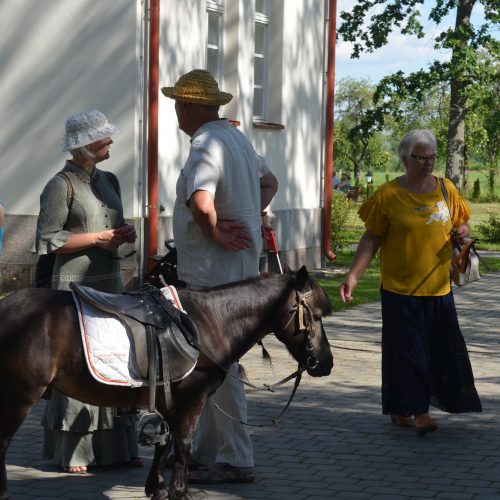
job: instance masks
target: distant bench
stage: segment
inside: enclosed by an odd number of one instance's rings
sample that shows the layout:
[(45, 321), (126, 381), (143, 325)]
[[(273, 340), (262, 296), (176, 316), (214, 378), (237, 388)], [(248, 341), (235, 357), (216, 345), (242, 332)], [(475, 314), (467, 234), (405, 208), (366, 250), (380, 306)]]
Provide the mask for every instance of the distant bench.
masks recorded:
[(358, 186), (354, 186), (356, 187), (351, 187), (347, 193), (346, 196), (347, 199), (353, 201), (353, 202), (357, 202), (360, 194), (360, 187)]

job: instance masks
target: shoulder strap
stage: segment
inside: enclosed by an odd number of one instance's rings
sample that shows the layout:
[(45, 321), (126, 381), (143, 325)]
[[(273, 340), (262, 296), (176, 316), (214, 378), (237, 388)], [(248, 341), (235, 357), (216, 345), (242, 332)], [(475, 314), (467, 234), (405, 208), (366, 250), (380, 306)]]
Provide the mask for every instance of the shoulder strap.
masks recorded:
[(449, 202), (447, 189), (446, 189), (444, 181), (444, 179), (440, 177), (439, 180), (442, 192), (444, 196), (448, 209), (449, 210), (452, 224), (453, 226), (453, 214), (452, 214)]
[(67, 187), (67, 205), (68, 209), (71, 208), (72, 203), (74, 195), (74, 192), (73, 187), (68, 175), (62, 171), (61, 171), (56, 174), (57, 175), (61, 177), (65, 180)]

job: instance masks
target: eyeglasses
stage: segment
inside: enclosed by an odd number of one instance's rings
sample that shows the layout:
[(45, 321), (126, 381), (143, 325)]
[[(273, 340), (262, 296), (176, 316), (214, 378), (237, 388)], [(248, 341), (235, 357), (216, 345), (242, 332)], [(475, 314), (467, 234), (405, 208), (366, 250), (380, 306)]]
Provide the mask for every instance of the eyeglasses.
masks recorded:
[(419, 163), (424, 163), (427, 161), (434, 162), (438, 159), (437, 155), (418, 155), (410, 154), (410, 157)]

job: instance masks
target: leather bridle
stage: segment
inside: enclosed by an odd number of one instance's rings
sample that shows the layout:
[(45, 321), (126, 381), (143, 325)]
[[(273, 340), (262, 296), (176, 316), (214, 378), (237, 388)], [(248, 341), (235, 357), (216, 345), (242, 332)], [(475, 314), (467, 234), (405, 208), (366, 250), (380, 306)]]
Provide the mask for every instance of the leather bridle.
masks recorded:
[(311, 370), (317, 367), (320, 361), (312, 354), (313, 350), (312, 339), (316, 327), (315, 324), (314, 315), (306, 299), (312, 297), (314, 291), (301, 292), (295, 289), (295, 304), (291, 307), (290, 316), (283, 327), (278, 331), (281, 333), (285, 331), (296, 316), (298, 320), (299, 331), (303, 332), (307, 335), (306, 342), (306, 350), (310, 353), (306, 360), (306, 368)]

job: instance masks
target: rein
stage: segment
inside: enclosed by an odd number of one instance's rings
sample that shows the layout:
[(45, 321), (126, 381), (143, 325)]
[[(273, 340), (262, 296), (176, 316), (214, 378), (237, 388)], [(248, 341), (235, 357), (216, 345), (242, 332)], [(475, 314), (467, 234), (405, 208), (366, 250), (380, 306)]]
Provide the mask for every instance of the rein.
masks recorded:
[[(273, 423), (274, 427), (278, 427), (278, 422), (290, 405), (294, 397), (300, 383), (302, 376), (302, 374), (305, 369), (303, 366), (299, 365), (297, 370), (279, 382), (271, 386), (264, 384), (272, 393), (274, 391), (271, 389), (277, 387), (294, 378), (295, 378), (295, 381), (293, 389), (287, 403), (278, 416), (271, 419), (272, 424)], [(264, 428), (269, 426), (265, 424), (251, 424), (247, 422), (244, 422), (234, 417), (221, 408), (215, 401), (211, 400), (210, 399), (210, 403), (214, 405), (217, 410), (218, 410), (227, 417), (236, 422), (250, 427)]]

